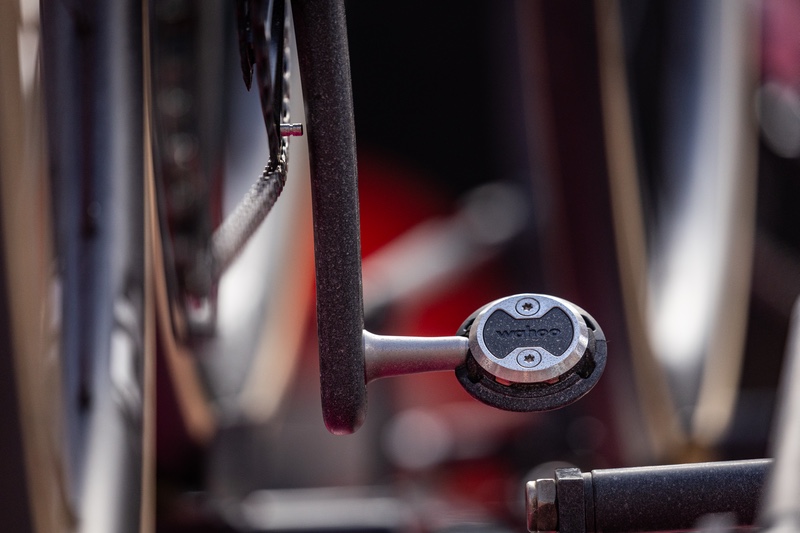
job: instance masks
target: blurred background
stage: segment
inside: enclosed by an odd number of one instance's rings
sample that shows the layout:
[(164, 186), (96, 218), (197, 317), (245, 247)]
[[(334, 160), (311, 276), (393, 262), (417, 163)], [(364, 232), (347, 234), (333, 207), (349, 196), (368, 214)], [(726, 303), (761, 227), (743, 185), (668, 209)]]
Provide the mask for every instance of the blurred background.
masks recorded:
[[(368, 423), (353, 436), (335, 437), (324, 431), (319, 407), (312, 296), (307, 247), (292, 266), (307, 277), (280, 308), (302, 306), (293, 347), (267, 339), (261, 345), (273, 371), (277, 360), (295, 358), (283, 375), (283, 396), (269, 415), (237, 395), (231, 353), (209, 353), (203, 363), (213, 370), (223, 410), (212, 438), (188, 456), (183, 446), (172, 461), (161, 449), (176, 446), (170, 433), (159, 433), (160, 492), (175, 495), (161, 517), (177, 526), (201, 509), (237, 513), (252, 527), (351, 530), (521, 530), (523, 483), (566, 463), (584, 468), (764, 457), (791, 305), (800, 290), (796, 215), (798, 136), (798, 3), (776, 2), (603, 2), (347, 3), (358, 150), (367, 329), (380, 334), (450, 335), (473, 310), (502, 295), (531, 291), (560, 295), (593, 312), (607, 334), (611, 356), (605, 379), (584, 401), (555, 413), (507, 414), (476, 402), (446, 373), (389, 379), (370, 384)], [(230, 165), (255, 158), (245, 176), (254, 176), (262, 163), (253, 142), (262, 136), (254, 99), (232, 75)], [(258, 384), (251, 373), (247, 385), (275, 390), (275, 374)], [(310, 244), (310, 227), (298, 220), (295, 234)], [(297, 170), (302, 139), (293, 141), (293, 172)], [(227, 285), (220, 285), (220, 319)]]
[[(57, 457), (58, 468), (26, 487), (57, 487), (46, 505), (20, 493), (20, 507), (82, 531), (101, 494), (129, 502), (103, 512), (155, 521), (157, 531), (524, 531), (523, 485), (564, 465), (590, 469), (766, 457), (791, 308), (800, 290), (800, 4), (798, 0), (643, 0), (346, 2), (357, 136), (366, 329), (376, 334), (450, 336), (473, 311), (496, 298), (523, 292), (554, 294), (590, 311), (608, 338), (608, 367), (598, 386), (579, 402), (559, 411), (525, 414), (500, 411), (471, 399), (449, 372), (384, 379), (370, 383), (368, 420), (355, 435), (333, 436), (324, 428), (320, 405), (314, 294), (313, 246), (306, 138), (292, 138), (287, 186), (275, 209), (206, 301), (186, 300), (183, 278), (209, 234), (236, 205), (264, 167), (267, 150), (258, 94), (241, 83), (234, 3), (158, 0), (108, 7), (65, 1), (5, 10), (21, 23), (5, 29), (4, 40), (37, 33), (2, 56), (6, 99), (0, 177), (4, 238), (0, 325), (5, 381), (48, 390), (49, 407), (22, 393), (7, 400), (20, 417), (9, 417), (4, 444), (15, 457), (38, 441), (40, 457)], [(24, 128), (40, 132), (26, 141), (49, 164), (11, 166), (13, 148)], [(303, 122), (302, 91), (296, 58), (290, 56), (291, 122)], [(31, 222), (12, 208), (21, 183), (29, 183), (28, 198), (46, 214)], [(32, 225), (41, 256), (24, 258), (21, 230)], [(40, 435), (18, 429), (48, 417), (63, 420)], [(117, 414), (98, 415), (107, 397)], [(52, 346), (30, 344), (51, 331)], [(43, 468), (29, 463), (12, 480)]]

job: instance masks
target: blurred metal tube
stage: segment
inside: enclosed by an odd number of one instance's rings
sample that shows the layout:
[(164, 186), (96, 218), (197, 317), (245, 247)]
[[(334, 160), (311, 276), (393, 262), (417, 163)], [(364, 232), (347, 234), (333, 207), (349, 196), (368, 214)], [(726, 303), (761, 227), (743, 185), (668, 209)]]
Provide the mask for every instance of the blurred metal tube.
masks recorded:
[(380, 378), (423, 372), (453, 370), (464, 362), (469, 351), (469, 338), (457, 336), (445, 337), (416, 337), (375, 335), (365, 330), (363, 335), (367, 382)]
[(780, 398), (773, 439), (773, 455), (775, 463), (767, 485), (764, 503), (759, 520), (771, 533), (800, 531), (800, 385), (800, 308), (800, 299), (797, 299), (792, 316), (779, 398)]
[(95, 138), (81, 140), (91, 152), (91, 181), (98, 206), (96, 237), (84, 240), (90, 264), (82, 263), (81, 272), (93, 292), (80, 297), (87, 300), (85, 328), (79, 334), (85, 338), (87, 354), (91, 357), (87, 375), (91, 402), (84, 446), (83, 485), (78, 505), (80, 517), (77, 532), (141, 532), (142, 472), (142, 399), (143, 350), (144, 217), (142, 177), (144, 173), (143, 120), (142, 5), (134, 1), (99, 3), (93, 15), (94, 78), (92, 88), (95, 107), (90, 118)]

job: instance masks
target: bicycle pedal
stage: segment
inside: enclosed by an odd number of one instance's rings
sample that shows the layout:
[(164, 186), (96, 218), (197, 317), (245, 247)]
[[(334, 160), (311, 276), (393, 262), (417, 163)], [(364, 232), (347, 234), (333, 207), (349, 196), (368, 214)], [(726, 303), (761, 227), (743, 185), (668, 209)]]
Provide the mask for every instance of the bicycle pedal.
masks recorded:
[(463, 323), (457, 335), (469, 338), (469, 352), (464, 363), (456, 369), (456, 377), (470, 395), (482, 402), (504, 410), (517, 411), (543, 411), (563, 407), (577, 400), (594, 387), (604, 370), (607, 352), (605, 336), (593, 318), (578, 306), (560, 298), (538, 294), (520, 294), (497, 300), (479, 309)]

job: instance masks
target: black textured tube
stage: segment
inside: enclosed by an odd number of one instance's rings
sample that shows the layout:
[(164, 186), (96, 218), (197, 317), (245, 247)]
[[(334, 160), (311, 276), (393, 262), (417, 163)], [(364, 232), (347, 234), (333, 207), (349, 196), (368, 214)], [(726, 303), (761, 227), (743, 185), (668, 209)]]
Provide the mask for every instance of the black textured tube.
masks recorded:
[(357, 183), (356, 150), (349, 58), (343, 1), (296, 0), (291, 3), (295, 29), (298, 59), (305, 105), (311, 176), (314, 229), (318, 328), (323, 418), (327, 428), (334, 434), (352, 433), (362, 424), (366, 411), (365, 365), (362, 340), (363, 322), (359, 211)]
[(698, 519), (709, 514), (729, 514), (737, 525), (753, 525), (771, 460), (751, 460), (637, 468), (598, 470), (583, 475), (586, 488), (585, 494), (593, 500), (586, 503), (587, 519), (587, 531), (666, 531), (690, 529), (697, 526)]

